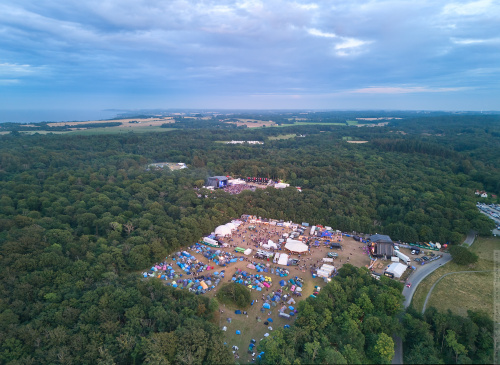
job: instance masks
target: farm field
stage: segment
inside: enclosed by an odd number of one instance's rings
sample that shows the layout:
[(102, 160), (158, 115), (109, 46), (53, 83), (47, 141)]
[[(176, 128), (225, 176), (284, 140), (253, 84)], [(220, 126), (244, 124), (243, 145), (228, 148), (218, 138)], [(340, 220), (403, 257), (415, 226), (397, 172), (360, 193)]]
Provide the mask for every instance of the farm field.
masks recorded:
[(136, 133), (161, 132), (167, 132), (172, 131), (178, 128), (169, 128), (153, 127), (145, 126), (138, 128), (134, 128), (124, 127), (116, 126), (118, 127), (94, 128), (82, 130), (78, 130), (69, 132), (63, 132), (63, 133), (75, 135), (92, 135), (113, 134)]
[[(427, 308), (432, 306), (441, 311), (451, 310), (453, 313), (466, 316), (468, 310), (483, 310), (493, 318), (493, 272), (487, 272), (483, 273), (463, 273), (449, 275), (441, 280), (435, 287), (427, 304)], [(500, 238), (485, 238), (479, 237), (471, 247), (471, 251), (475, 252), (479, 257), (478, 262), (470, 268), (458, 265), (452, 261), (437, 270), (421, 282), (416, 291), (412, 301), (412, 306), (421, 312), (427, 294), (434, 283), (443, 275), (449, 272), (464, 271), (472, 271), (493, 270), (494, 266), (494, 249), (500, 245)]]

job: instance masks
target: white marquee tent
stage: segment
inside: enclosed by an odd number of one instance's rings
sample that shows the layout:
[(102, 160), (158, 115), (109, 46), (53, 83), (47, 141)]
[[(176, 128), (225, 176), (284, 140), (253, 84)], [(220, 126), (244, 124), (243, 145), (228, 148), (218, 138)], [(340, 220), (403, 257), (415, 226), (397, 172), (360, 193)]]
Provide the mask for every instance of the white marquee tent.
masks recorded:
[(230, 228), (224, 225), (220, 225), (222, 226), (218, 226), (215, 230), (215, 235), (220, 236), (230, 236), (232, 232)]
[(287, 266), (288, 261), (288, 257), (290, 257), (286, 254), (283, 253), (279, 256), (278, 265)]
[(394, 277), (399, 278), (404, 273), (408, 266), (404, 264), (400, 263), (391, 263), (386, 270), (386, 272), (392, 273), (394, 276)]
[(307, 252), (309, 248), (308, 246), (300, 241), (291, 239), (287, 239), (287, 244), (286, 242), (285, 248), (290, 251), (296, 253), (300, 253)]

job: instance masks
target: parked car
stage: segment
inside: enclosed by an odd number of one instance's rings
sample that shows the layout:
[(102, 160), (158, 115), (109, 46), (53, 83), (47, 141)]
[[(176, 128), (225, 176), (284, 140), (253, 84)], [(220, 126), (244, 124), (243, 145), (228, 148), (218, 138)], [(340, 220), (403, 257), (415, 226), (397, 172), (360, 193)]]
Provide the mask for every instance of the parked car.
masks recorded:
[(426, 256), (424, 256), (423, 255), (422, 260), (427, 261), (430, 259)]
[(417, 262), (418, 262), (422, 261), (420, 257), (419, 259), (418, 257), (413, 260)]
[(407, 283), (406, 286), (408, 288), (412, 287), (411, 286), (411, 283)]

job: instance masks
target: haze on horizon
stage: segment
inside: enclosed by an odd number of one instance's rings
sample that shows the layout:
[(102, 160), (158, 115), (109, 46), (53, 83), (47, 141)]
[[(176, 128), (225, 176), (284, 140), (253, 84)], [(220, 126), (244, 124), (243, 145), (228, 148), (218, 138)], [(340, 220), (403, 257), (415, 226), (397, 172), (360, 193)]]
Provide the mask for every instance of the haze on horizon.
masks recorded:
[(185, 1), (135, 0), (56, 0), (41, 3), (33, 0), (4, 0), (0, 6), (0, 110), (31, 109), (145, 109), (150, 108), (301, 109), (496, 110), (500, 99), (500, 25), (500, 4), (492, 0), (438, 2), (427, 0), (413, 2), (389, 0), (360, 1), (344, 0), (331, 2), (268, 0)]

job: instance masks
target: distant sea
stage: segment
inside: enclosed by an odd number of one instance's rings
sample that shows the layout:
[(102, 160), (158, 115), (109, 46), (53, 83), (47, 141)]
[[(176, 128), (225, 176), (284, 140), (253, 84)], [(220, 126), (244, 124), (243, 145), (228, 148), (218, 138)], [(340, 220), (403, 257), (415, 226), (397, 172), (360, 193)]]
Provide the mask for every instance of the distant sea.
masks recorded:
[(40, 110), (0, 110), (0, 123), (10, 122), (17, 123), (28, 123), (51, 122), (76, 121), (84, 121), (110, 119), (115, 117), (122, 111), (116, 110)]

